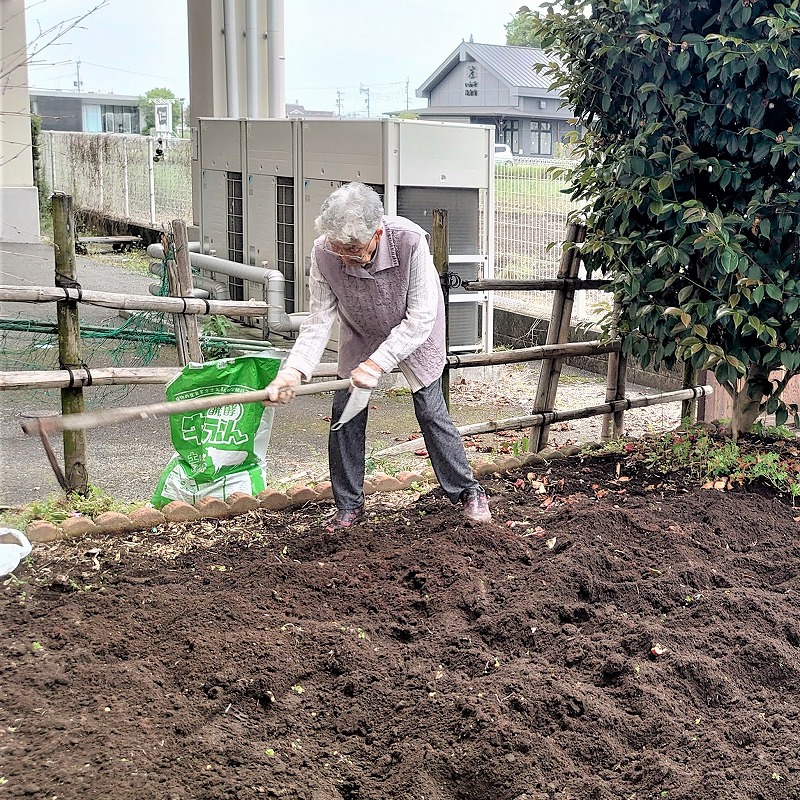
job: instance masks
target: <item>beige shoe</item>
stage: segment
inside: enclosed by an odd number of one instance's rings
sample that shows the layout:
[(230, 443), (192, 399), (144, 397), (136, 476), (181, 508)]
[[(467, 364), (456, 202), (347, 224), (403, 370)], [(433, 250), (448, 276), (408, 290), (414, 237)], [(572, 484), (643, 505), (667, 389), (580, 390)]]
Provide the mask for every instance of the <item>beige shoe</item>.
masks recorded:
[(363, 506), (357, 508), (344, 510), (338, 508), (331, 520), (327, 524), (325, 529), (329, 532), (335, 532), (349, 529), (354, 525), (363, 521), (365, 514)]
[(482, 486), (465, 490), (461, 493), (462, 511), (465, 518), (471, 521), (483, 523), (488, 522), (492, 519), (488, 504), (488, 500), (485, 492)]

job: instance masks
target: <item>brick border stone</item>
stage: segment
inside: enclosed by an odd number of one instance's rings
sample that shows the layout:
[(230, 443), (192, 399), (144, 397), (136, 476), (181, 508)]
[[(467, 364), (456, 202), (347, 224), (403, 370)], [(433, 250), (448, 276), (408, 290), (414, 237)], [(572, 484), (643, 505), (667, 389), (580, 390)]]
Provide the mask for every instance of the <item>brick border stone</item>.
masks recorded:
[[(181, 501), (173, 501), (160, 510), (150, 507), (137, 508), (128, 515), (117, 512), (105, 512), (94, 520), (80, 515), (68, 518), (59, 526), (43, 520), (33, 520), (27, 525), (25, 534), (32, 543), (44, 543), (82, 536), (89, 533), (114, 534), (156, 529), (169, 522), (186, 522), (201, 519), (221, 519), (237, 516), (259, 508), (275, 511), (301, 506), (310, 503), (330, 500), (333, 496), (330, 481), (326, 481), (313, 485), (293, 485), (283, 492), (268, 488), (254, 497), (238, 491), (225, 500), (211, 497), (202, 498), (194, 505)], [(559, 449), (549, 448), (539, 452), (499, 458), (494, 461), (482, 460), (476, 462), (471, 466), (476, 477), (483, 477), (529, 466), (545, 466), (550, 460), (565, 458), (599, 446), (580, 446), (574, 445)], [(416, 485), (433, 485), (437, 483), (432, 468), (426, 467), (420, 472), (401, 472), (394, 476), (375, 472), (364, 481), (365, 495), (405, 491)]]

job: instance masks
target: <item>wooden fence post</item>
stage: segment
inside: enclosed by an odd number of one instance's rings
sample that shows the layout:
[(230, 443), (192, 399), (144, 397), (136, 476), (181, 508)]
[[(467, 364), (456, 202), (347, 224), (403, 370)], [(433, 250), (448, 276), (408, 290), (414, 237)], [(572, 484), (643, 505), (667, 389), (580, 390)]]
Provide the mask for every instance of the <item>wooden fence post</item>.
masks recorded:
[[(449, 240), (448, 211), (444, 209), (434, 209), (432, 219), (432, 253), (434, 264), (440, 277), (444, 301), (445, 325), (445, 353), (449, 356), (449, 283), (448, 279), (449, 265)], [(450, 410), (450, 386), (449, 365), (446, 363), (442, 376), (442, 391), (447, 409)]]
[[(55, 259), (55, 286), (65, 288), (73, 288), (79, 285), (76, 280), (74, 215), (72, 209), (72, 197), (59, 192), (52, 195), (52, 210)], [(57, 302), (58, 335), (60, 368), (70, 370), (83, 369), (78, 306), (75, 300), (65, 299)], [(63, 435), (65, 487), (67, 494), (74, 493), (84, 496), (88, 495), (88, 477), (86, 465), (86, 433), (82, 431), (65, 431)], [(62, 415), (81, 413), (85, 410), (83, 392), (81, 386), (61, 389), (61, 403)]]
[[(555, 291), (550, 322), (545, 344), (562, 344), (569, 340), (569, 330), (575, 293), (575, 288), (563, 288)], [(542, 361), (534, 408), (538, 412), (549, 412), (553, 410), (563, 362), (563, 358), (555, 358)], [(570, 222), (565, 237), (566, 246), (561, 259), (557, 278), (576, 278), (580, 267), (580, 253), (577, 246), (584, 241), (586, 227)], [(528, 451), (538, 452), (546, 446), (549, 435), (549, 424), (531, 429), (528, 442)]]
[[(181, 219), (173, 219), (172, 224), (172, 234), (169, 248), (165, 247), (164, 251), (167, 255), (167, 264), (170, 287), (170, 293), (175, 297), (193, 297), (192, 267), (189, 261), (189, 238), (186, 232), (186, 223)], [(203, 354), (200, 348), (200, 334), (196, 314), (175, 314), (173, 318), (175, 327), (175, 340), (178, 347), (178, 359), (182, 368), (190, 361), (200, 365), (203, 361)], [(169, 258), (170, 253), (174, 258)]]
[[(627, 356), (619, 351), (609, 354), (605, 400), (609, 402), (624, 399), (625, 395), (627, 378)], [(604, 415), (601, 425), (601, 442), (608, 442), (612, 437), (621, 438), (624, 434), (624, 410), (619, 410), (611, 414)], [(620, 302), (616, 300), (613, 308), (610, 335), (616, 338), (618, 330), (618, 322), (621, 309)]]

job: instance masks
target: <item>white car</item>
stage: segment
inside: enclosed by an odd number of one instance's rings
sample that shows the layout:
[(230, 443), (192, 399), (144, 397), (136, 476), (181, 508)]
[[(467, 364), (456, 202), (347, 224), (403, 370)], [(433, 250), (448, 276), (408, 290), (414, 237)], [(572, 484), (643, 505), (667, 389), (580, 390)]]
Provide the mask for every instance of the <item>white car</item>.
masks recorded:
[(513, 164), (513, 155), (509, 145), (501, 143), (495, 143), (494, 148), (494, 164)]

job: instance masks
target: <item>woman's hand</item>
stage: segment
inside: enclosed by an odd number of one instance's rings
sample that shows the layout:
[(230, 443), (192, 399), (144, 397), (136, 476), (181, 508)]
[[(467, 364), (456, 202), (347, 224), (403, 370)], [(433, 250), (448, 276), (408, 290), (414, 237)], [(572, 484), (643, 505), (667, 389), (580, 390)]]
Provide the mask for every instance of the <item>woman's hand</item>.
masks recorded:
[(300, 384), (302, 376), (298, 369), (287, 367), (280, 370), (275, 378), (266, 388), (268, 395), (268, 399), (261, 402), (265, 406), (271, 406), (290, 403), (295, 398), (295, 387)]
[(381, 369), (373, 362), (368, 360), (359, 364), (350, 374), (350, 380), (353, 387), (373, 390), (377, 387), (379, 379), (383, 373)]

